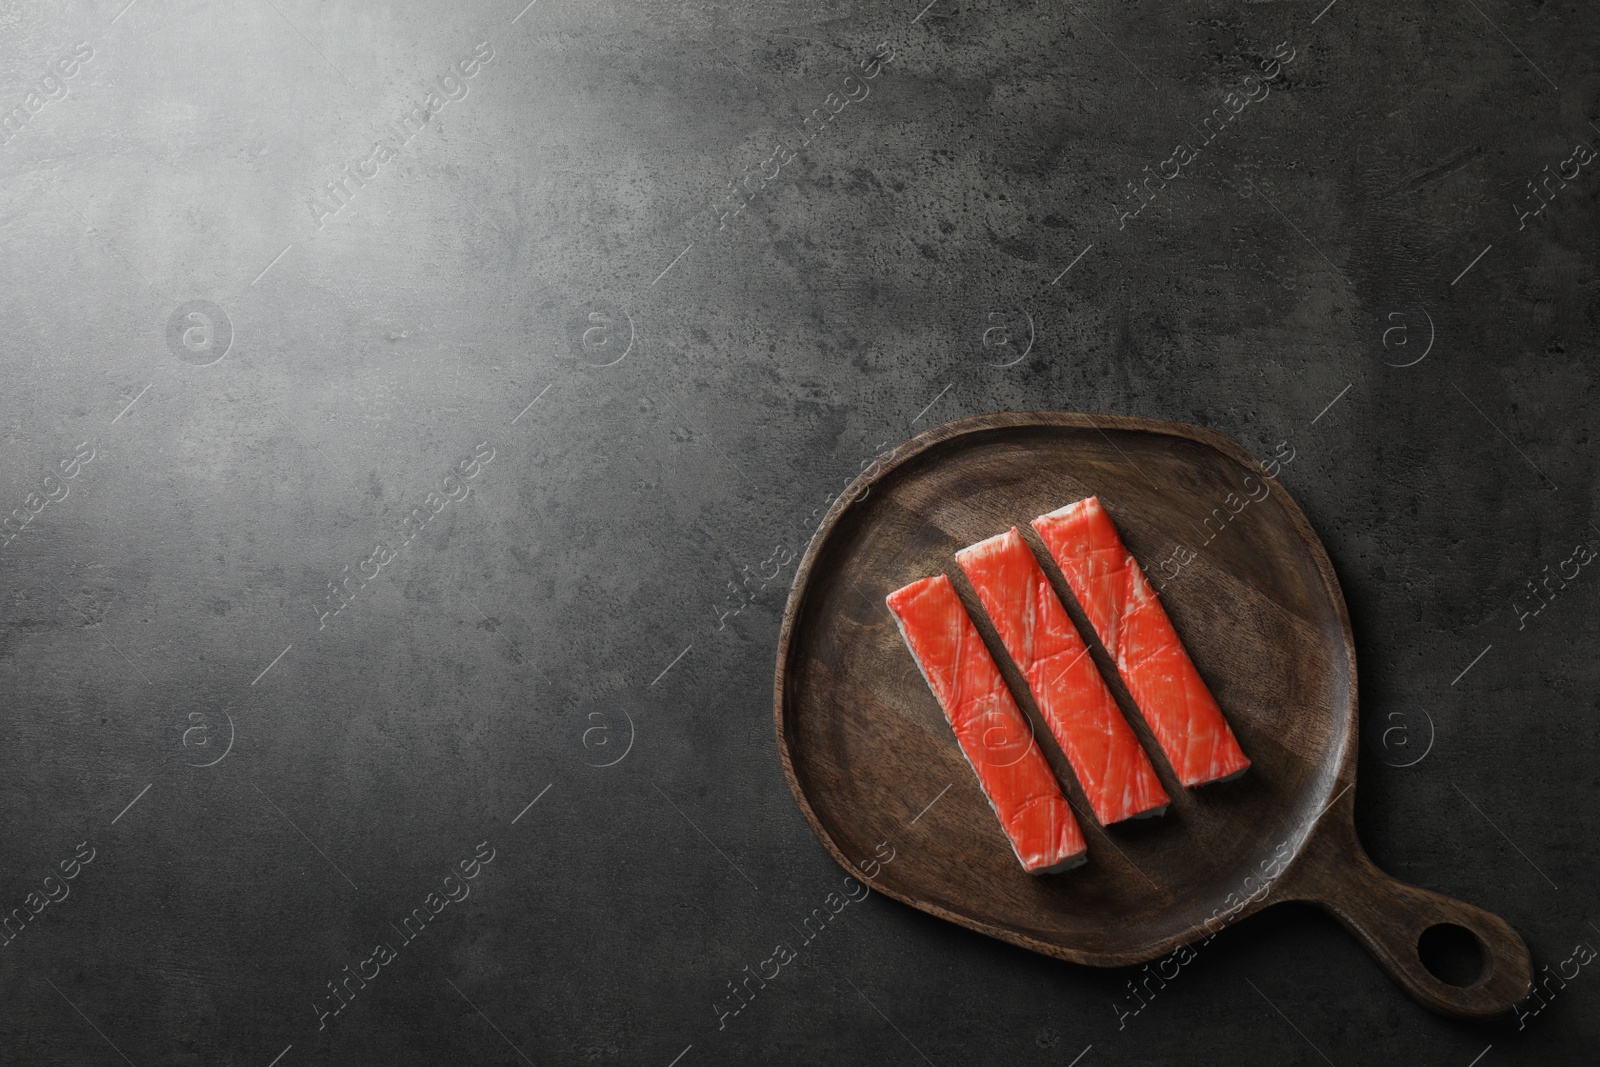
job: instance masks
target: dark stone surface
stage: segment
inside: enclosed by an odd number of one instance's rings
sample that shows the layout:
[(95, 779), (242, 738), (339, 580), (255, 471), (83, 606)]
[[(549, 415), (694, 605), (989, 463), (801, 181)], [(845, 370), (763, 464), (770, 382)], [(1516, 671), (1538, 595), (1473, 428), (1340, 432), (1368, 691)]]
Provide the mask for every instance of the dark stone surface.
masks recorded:
[[(1519, 230), (1518, 204), (1596, 131), (1596, 16), (1580, 4), (1268, 4), (849, 3), (517, 2), (475, 4), (24, 0), (0, 6), (0, 115), (15, 115), (0, 147), (3, 509), (63, 490), (0, 553), (1, 907), (20, 908), (82, 841), (94, 858), (0, 953), (0, 1062), (35, 1064), (673, 1063), (799, 1063), (1070, 1064), (1143, 1063), (1473, 1063), (1586, 1063), (1599, 1038), (1600, 973), (1586, 967), (1526, 1027), (1450, 1023), (1410, 1002), (1330, 918), (1277, 908), (1227, 933), (1119, 1030), (1127, 972), (1095, 972), (1015, 950), (878, 897), (852, 904), (722, 1031), (713, 1005), (842, 880), (784, 788), (770, 726), (770, 677), (780, 609), (807, 523), (875, 452), (941, 420), (1000, 409), (1103, 410), (1192, 421), (1230, 432), (1263, 457), (1287, 439), (1296, 457), (1282, 477), (1320, 530), (1345, 586), (1358, 644), (1365, 735), (1357, 818), (1372, 854), (1390, 872), (1504, 914), (1545, 965), (1599, 940), (1595, 898), (1597, 571), (1584, 568), (1538, 616), (1526, 585), (1595, 540), (1596, 165), (1584, 166)], [(336, 212), (311, 200), (345, 162), (358, 162), (480, 41), (494, 56)], [(774, 156), (885, 41), (893, 60), (724, 227), (728, 185)], [(494, 857), (411, 945), (393, 928), (483, 842)], [(320, 1032), (316, 1005), (383, 940), (396, 955)], [(1185, 166), (1173, 146), (1202, 144), (1280, 41), (1294, 59)], [(407, 543), (396, 530), (461, 461), (477, 474)], [(320, 630), (329, 581), (372, 568), (384, 539), (395, 557)], [(1181, 167), (1136, 218), (1128, 184)], [(46, 66), (83, 41), (94, 54), (57, 83)]]

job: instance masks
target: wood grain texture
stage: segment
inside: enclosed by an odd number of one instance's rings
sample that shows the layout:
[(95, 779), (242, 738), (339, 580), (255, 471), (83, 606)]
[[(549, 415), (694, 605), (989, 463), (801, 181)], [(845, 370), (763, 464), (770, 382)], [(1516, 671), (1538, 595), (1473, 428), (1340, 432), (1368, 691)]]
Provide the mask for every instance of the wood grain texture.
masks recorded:
[[(1001, 413), (948, 423), (905, 443), (860, 477), (827, 514), (799, 567), (782, 622), (774, 687), (775, 725), (785, 775), (803, 814), (828, 851), (849, 871), (887, 840), (898, 857), (874, 872), (872, 887), (924, 911), (1034, 951), (1085, 964), (1119, 967), (1154, 959), (1276, 902), (1310, 900), (1338, 916), (1412, 995), (1435, 1011), (1468, 1018), (1500, 1014), (1525, 997), (1532, 973), (1526, 946), (1508, 924), (1481, 909), (1398, 882), (1371, 865), (1353, 831), (1357, 672), (1349, 621), (1333, 566), (1300, 508), (1240, 445), (1222, 434), (1194, 426), (1112, 415)], [(1165, 817), (1101, 828), (952, 558), (959, 549), (1089, 494), (1097, 494), (1159, 589), (1168, 613), (1254, 765), (1239, 781), (1182, 790), (1113, 671), (1105, 675), (1174, 801)], [(1088, 834), (1089, 865), (1066, 874), (1036, 877), (1021, 871), (884, 605), (884, 596), (912, 580), (940, 572), (950, 573), (1031, 721)], [(1466, 927), (1483, 944), (1486, 966), (1475, 984), (1458, 988), (1431, 976), (1416, 953), (1421, 932), (1441, 921)], [(1109, 665), (1058, 571), (1040, 558), (1103, 668)], [(1198, 555), (1165, 583), (1159, 565), (1182, 542)], [(1205, 526), (1215, 507), (1229, 519)]]

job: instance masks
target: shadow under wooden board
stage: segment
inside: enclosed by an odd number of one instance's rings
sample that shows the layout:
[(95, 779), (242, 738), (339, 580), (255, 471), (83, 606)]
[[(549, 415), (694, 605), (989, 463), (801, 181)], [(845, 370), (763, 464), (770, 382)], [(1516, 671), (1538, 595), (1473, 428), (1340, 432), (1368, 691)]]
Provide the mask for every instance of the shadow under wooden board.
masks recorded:
[[(775, 683), (775, 718), (784, 772), (803, 814), (834, 859), (887, 895), (961, 925), (1042, 953), (1084, 964), (1115, 967), (1152, 960), (1276, 902), (1312, 901), (1338, 916), (1409, 993), (1434, 1011), (1465, 1018), (1505, 1013), (1528, 994), (1532, 968), (1524, 942), (1505, 921), (1481, 909), (1393, 879), (1373, 866), (1356, 838), (1353, 821), (1357, 726), (1355, 658), (1347, 613), (1332, 563), (1299, 507), (1237, 441), (1202, 427), (1121, 416), (1060, 413), (1002, 413), (952, 422), (906, 442), (861, 476), (830, 509), (800, 565), (783, 618)], [(1180, 788), (1059, 574), (1047, 569), (1174, 800), (1165, 816), (1101, 828), (952, 558), (957, 550), (1016, 525), (1031, 539), (1030, 519), (1096, 493), (1150, 579), (1253, 765), (1239, 780), (1190, 790)], [(940, 571), (950, 573), (1060, 778), (1088, 839), (1089, 863), (1070, 872), (1036, 877), (1023, 872), (883, 601), (890, 591)], [(1421, 934), (1440, 923), (1465, 928), (1480, 945), (1485, 965), (1475, 982), (1461, 987), (1434, 977), (1418, 955)], [(893, 863), (869, 865), (881, 841), (895, 849)], [(1180, 543), (1196, 554), (1185, 566), (1169, 561)]]

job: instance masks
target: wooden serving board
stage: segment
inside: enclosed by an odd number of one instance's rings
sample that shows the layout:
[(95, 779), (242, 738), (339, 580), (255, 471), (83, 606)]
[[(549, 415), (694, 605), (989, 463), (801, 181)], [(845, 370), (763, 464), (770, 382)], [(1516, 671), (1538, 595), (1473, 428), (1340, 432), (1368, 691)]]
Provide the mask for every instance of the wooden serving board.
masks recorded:
[[(1112, 415), (1004, 413), (951, 422), (902, 445), (865, 472), (831, 508), (800, 564), (783, 619), (774, 690), (778, 744), (787, 780), (810, 826), (837, 861), (891, 897), (961, 925), (1039, 952), (1084, 964), (1118, 967), (1154, 959), (1276, 902), (1307, 899), (1337, 914), (1411, 994), (1436, 1011), (1461, 1016), (1498, 1015), (1526, 996), (1532, 971), (1525, 945), (1508, 924), (1481, 909), (1393, 880), (1370, 863), (1355, 836), (1353, 821), (1357, 726), (1355, 657), (1348, 617), (1332, 564), (1304, 515), (1283, 487), (1234, 440), (1201, 427)], [(958, 575), (953, 552), (1016, 525), (1032, 538), (1031, 518), (1096, 493), (1149, 576), (1198, 668), (1223, 709), (1253, 767), (1238, 781), (1189, 790), (1180, 788), (1059, 574), (1052, 577), (1174, 800), (1166, 816), (1101, 828), (988, 622)], [(1089, 863), (1069, 873), (1036, 877), (1023, 872), (883, 602), (888, 592), (940, 571), (951, 573), (1065, 787), (1088, 839)], [(1464, 926), (1484, 949), (1484, 972), (1469, 986), (1453, 986), (1428, 972), (1416, 950), (1422, 932), (1440, 923)], [(894, 850), (892, 863), (870, 862), (885, 841)]]

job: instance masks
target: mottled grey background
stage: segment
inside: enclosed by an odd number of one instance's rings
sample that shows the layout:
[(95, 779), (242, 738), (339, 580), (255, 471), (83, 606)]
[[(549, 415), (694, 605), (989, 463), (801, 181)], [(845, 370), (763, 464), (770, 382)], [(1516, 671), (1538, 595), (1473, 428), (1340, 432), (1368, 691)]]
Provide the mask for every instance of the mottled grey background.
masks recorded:
[[(1531, 589), (1595, 529), (1596, 201), (1600, 163), (1551, 180), (1578, 143), (1597, 144), (1597, 19), (1588, 5), (1477, 0), (1430, 3), (788, 2), (413, 2), (27, 0), (0, 5), (0, 119), (0, 239), (0, 512), (31, 514), (46, 478), (86, 440), (94, 456), (0, 553), (0, 913), (22, 907), (83, 841), (95, 857), (0, 953), (0, 1062), (23, 1064), (810, 1064), (1471, 1063), (1586, 1063), (1599, 1037), (1600, 970), (1589, 966), (1523, 1027), (1450, 1023), (1412, 1003), (1330, 918), (1279, 908), (1231, 930), (1120, 1030), (1128, 973), (1082, 969), (1002, 945), (877, 896), (851, 906), (722, 1031), (712, 1005), (841, 881), (784, 787), (771, 730), (770, 685), (778, 617), (811, 517), (876, 453), (942, 420), (996, 410), (1063, 409), (1188, 420), (1232, 433), (1262, 457), (1287, 440), (1296, 457), (1281, 476), (1322, 534), (1345, 587), (1359, 650), (1364, 741), (1356, 812), (1365, 841), (1386, 870), (1504, 914), (1544, 965), (1600, 940), (1594, 891), (1600, 570), (1582, 570), (1537, 616)], [(309, 200), (483, 41), (495, 58), (320, 229)], [(495, 859), (325, 1030), (326, 990), (485, 840)], [(320, 605), (481, 441), (495, 457), (323, 630)], [(894, 60), (725, 227), (716, 209), (883, 41)], [(1295, 58), (1136, 218), (1133, 192), (1282, 42)], [(196, 299), (220, 306), (233, 332), (227, 354), (168, 345), (168, 319)], [(43, 80), (81, 42), (94, 54), (58, 84)]]

